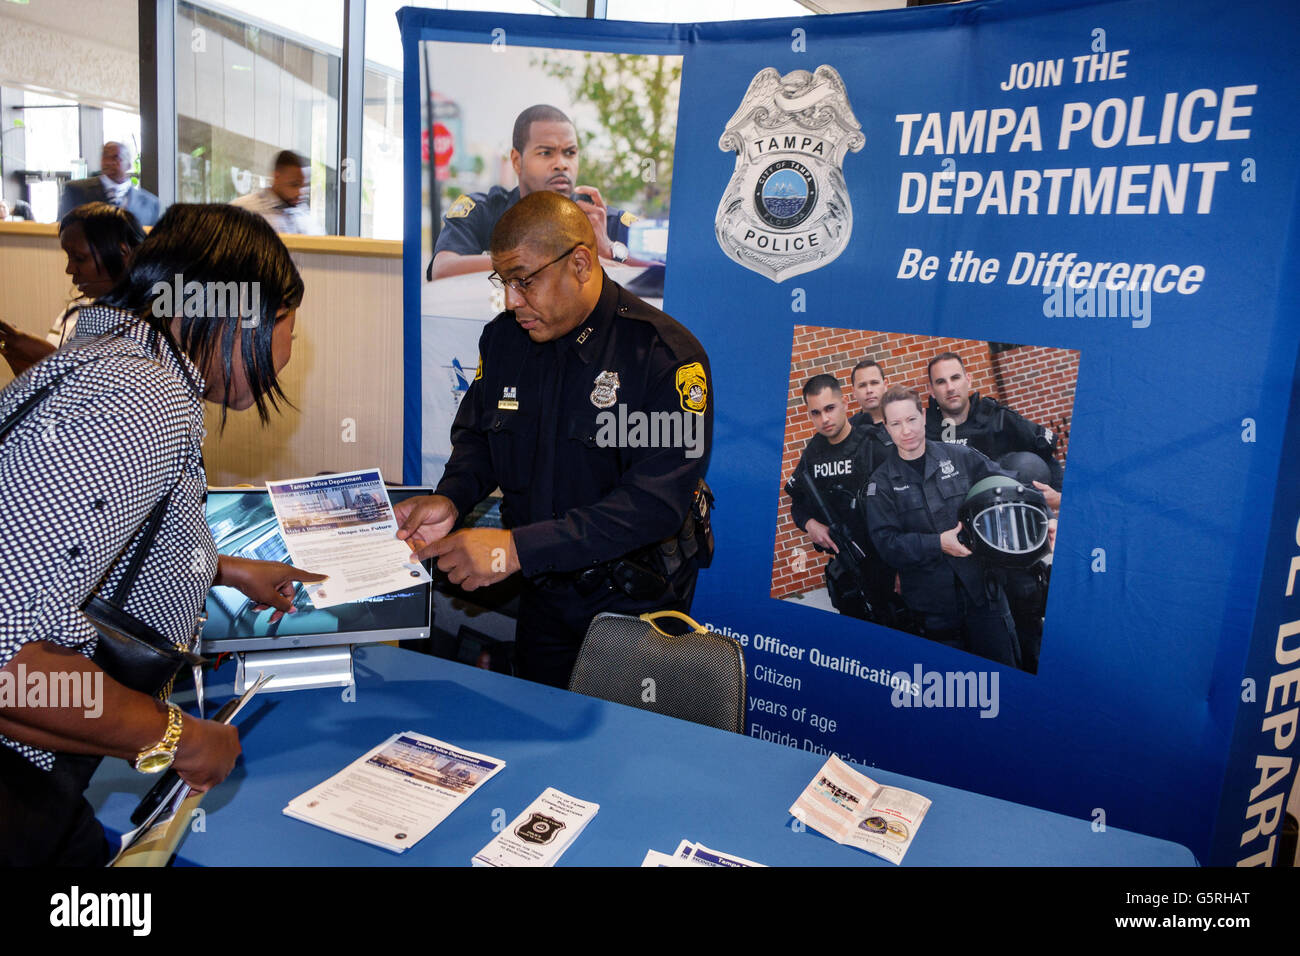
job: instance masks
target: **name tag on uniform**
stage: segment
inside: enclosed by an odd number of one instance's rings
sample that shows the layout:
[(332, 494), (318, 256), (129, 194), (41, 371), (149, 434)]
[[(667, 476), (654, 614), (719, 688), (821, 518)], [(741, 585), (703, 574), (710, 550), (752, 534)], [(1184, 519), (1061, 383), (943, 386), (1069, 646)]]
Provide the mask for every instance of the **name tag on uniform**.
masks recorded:
[(507, 386), (503, 388), (502, 396), (497, 405), (498, 410), (507, 411), (514, 411), (519, 408), (519, 404), (517, 400), (517, 388), (512, 386)]

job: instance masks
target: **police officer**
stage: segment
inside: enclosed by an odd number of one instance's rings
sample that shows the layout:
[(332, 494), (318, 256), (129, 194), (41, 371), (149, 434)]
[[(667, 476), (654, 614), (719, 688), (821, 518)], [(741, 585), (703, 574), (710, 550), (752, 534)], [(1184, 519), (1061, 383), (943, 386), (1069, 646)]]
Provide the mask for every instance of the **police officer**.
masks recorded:
[(1002, 472), (980, 452), (964, 445), (927, 442), (923, 404), (915, 392), (895, 385), (882, 398), (885, 426), (895, 444), (895, 454), (872, 474), (865, 497), (871, 537), (884, 560), (898, 568), (903, 599), (922, 618), (925, 637), (981, 655), (998, 663), (1020, 666), (1020, 653), (1005, 595), (997, 578), (957, 537), (962, 528), (957, 514), (970, 488), (981, 479)]
[(818, 374), (808, 380), (802, 390), (804, 404), (817, 433), (808, 442), (786, 488), (791, 497), (791, 520), (810, 537), (816, 547), (835, 555), (826, 566), (827, 588), (837, 612), (850, 616), (881, 621), (889, 608), (896, 573), (883, 563), (872, 544), (859, 498), (873, 470), (886, 459), (865, 428), (859, 429), (850, 423), (840, 381), (830, 374)]
[(879, 462), (883, 462), (892, 451), (893, 443), (884, 427), (881, 400), (888, 387), (883, 366), (871, 359), (865, 359), (855, 364), (850, 376), (852, 390), (861, 410), (849, 420), (855, 429), (862, 429), (874, 443)]
[(930, 360), (927, 371), (931, 397), (926, 424), (927, 439), (971, 445), (995, 462), (1008, 453), (1024, 451), (1035, 453), (1047, 465), (1051, 487), (1059, 492), (1061, 487), (1062, 469), (1055, 457), (1057, 438), (1051, 430), (1027, 420), (1011, 409), (992, 399), (973, 392), (961, 358), (953, 352), (943, 352)]
[(630, 225), (638, 218), (630, 212), (606, 207), (598, 188), (576, 185), (579, 169), (579, 147), (575, 127), (563, 112), (552, 106), (541, 104), (525, 109), (517, 118), (513, 128), (510, 158), (519, 186), (508, 191), (496, 185), (486, 193), (461, 194), (451, 205), (445, 214), (428, 274), (429, 280), (471, 272), (487, 272), (493, 268), (488, 251), (493, 230), (505, 211), (531, 192), (552, 191), (576, 200), (595, 228), (598, 256), (635, 265), (649, 264), (629, 257), (627, 243)]
[[(575, 202), (544, 189), (524, 197), (501, 217), (490, 242), (495, 281), (503, 284), (507, 309), (486, 326), (479, 344), (480, 367), (458, 410), (451, 432), (452, 452), (435, 494), (397, 503), (398, 537), (421, 541), (420, 558), (434, 557), (451, 582), (469, 590), (521, 573), (525, 579), (516, 636), (517, 674), (565, 687), (586, 629), (595, 614), (608, 610), (632, 614), (654, 609), (689, 610), (702, 556), (692, 505), (706, 467), (712, 423), (708, 357), (696, 338), (675, 320), (634, 297), (602, 274), (590, 221)], [(459, 517), (497, 487), (501, 487), (503, 528), (452, 531)], [(619, 434), (609, 423), (663, 415), (680, 425), (681, 443), (649, 442), (640, 433)]]
[[(993, 461), (1004, 462), (1020, 453), (1029, 453), (1037, 457), (1041, 465), (1019, 476), (1017, 467), (1005, 469), (1058, 501), (1063, 475), (1061, 466), (1055, 456), (1057, 437), (1048, 429), (1029, 421), (1001, 403), (973, 392), (961, 359), (955, 353), (945, 352), (934, 357), (927, 368), (932, 397), (927, 422), (927, 435), (930, 439), (969, 444)], [(1037, 672), (1047, 591), (1047, 575), (1042, 568), (1027, 569), (1005, 569), (999, 572), (1007, 593), (1023, 655), (1023, 666), (1031, 673)]]

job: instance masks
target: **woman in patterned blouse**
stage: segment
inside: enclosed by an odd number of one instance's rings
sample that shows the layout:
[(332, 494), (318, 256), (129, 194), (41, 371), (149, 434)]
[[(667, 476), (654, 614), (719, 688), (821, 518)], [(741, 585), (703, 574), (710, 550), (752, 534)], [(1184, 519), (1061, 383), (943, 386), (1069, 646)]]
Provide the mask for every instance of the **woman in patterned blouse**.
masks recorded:
[[(152, 750), (171, 751), (174, 768), (193, 788), (204, 791), (227, 777), (240, 751), (236, 729), (183, 714), (175, 740), (176, 714), (164, 702), (121, 685), (92, 662), (99, 634), (80, 609), (93, 593), (107, 593), (122, 579), (140, 527), (157, 502), (167, 500), (161, 526), (125, 600), (125, 610), (181, 647), (191, 647), (208, 588), (215, 583), (238, 587), (258, 603), (289, 612), (294, 580), (321, 579), (279, 563), (219, 559), (203, 513), (207, 482), (202, 461), (203, 399), (235, 411), (256, 406), (262, 420), (284, 398), (276, 378), (289, 359), (296, 314), (305, 287), (279, 236), (257, 215), (223, 205), (174, 205), (136, 251), (128, 276), (108, 294), (80, 310), (76, 338), (0, 392), (0, 422), (46, 384), (54, 387), (0, 441), (0, 685), (0, 865), (42, 863), (99, 864), (108, 858), (105, 837), (82, 793), (102, 755), (134, 760)], [(41, 678), (49, 693), (38, 700), (29, 690)]]

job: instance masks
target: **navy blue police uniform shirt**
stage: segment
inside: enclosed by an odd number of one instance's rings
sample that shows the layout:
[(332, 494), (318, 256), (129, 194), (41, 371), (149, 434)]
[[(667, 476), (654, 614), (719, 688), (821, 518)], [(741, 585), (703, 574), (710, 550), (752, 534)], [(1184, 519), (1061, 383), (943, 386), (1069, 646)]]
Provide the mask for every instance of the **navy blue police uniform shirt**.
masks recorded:
[(976, 449), (958, 444), (926, 441), (923, 480), (918, 482), (916, 471), (895, 454), (872, 474), (866, 495), (868, 521), (872, 539), (885, 562), (899, 571), (902, 596), (912, 610), (921, 613), (949, 613), (957, 606), (955, 582), (959, 579), (964, 589), (979, 604), (985, 595), (984, 564), (977, 556), (956, 557), (943, 553), (939, 536), (959, 524), (959, 511), (970, 488), (982, 478), (1005, 473)]
[[(972, 392), (970, 396), (970, 411), (965, 422), (955, 426), (952, 443), (972, 446), (995, 462), (1010, 452), (1031, 452), (1044, 460), (1049, 470), (1051, 487), (1060, 491), (1064, 472), (1055, 455), (1058, 439), (1052, 431), (1025, 418), (1013, 410), (993, 399)], [(926, 436), (928, 441), (943, 441), (944, 412), (932, 397), (927, 411)]]
[(870, 459), (873, 463), (872, 470), (887, 460), (894, 450), (894, 444), (882, 422), (878, 423), (873, 420), (868, 412), (863, 411), (855, 414), (848, 420), (853, 430), (862, 430), (870, 441)]
[[(499, 186), (494, 186), (486, 194), (481, 192), (462, 195), (453, 202), (445, 215), (441, 230), (435, 244), (434, 255), (445, 250), (462, 255), (478, 255), (488, 252), (491, 234), (502, 215), (520, 199), (518, 187), (507, 191)], [(639, 217), (620, 209), (606, 208), (606, 231), (610, 240), (627, 244), (630, 226)]]
[(479, 343), (480, 365), (452, 423), (452, 452), (435, 493), (449, 497), (462, 515), (499, 486), (502, 492), (502, 524), (511, 530), (524, 576), (575, 571), (613, 560), (676, 534), (685, 520), (698, 479), (704, 477), (712, 433), (713, 399), (708, 358), (701, 344), (685, 327), (603, 276), (602, 292), (592, 313), (570, 333), (552, 342), (533, 343), (509, 311), (500, 314), (486, 326)]
[(834, 519), (847, 525), (865, 551), (870, 548), (865, 515), (859, 504), (859, 493), (866, 485), (874, 469), (885, 460), (877, 454), (867, 430), (853, 426), (847, 438), (834, 445), (823, 434), (814, 435), (808, 442), (792, 476), (791, 491), (791, 517), (796, 526), (805, 531), (809, 518), (825, 522), (825, 517), (819, 513), (814, 500), (803, 490), (810, 477), (826, 506), (832, 510)]

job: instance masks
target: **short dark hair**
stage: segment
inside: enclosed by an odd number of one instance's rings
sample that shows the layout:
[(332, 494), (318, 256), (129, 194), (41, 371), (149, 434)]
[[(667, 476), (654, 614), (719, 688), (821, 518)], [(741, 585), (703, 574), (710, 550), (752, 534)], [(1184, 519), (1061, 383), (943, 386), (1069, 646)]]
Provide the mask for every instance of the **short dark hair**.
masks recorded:
[(105, 202), (91, 202), (73, 208), (59, 222), (59, 235), (74, 225), (81, 225), (92, 256), (98, 267), (116, 282), (122, 278), (127, 268), (127, 258), (122, 251), (123, 245), (129, 250), (135, 250), (145, 239), (145, 234), (136, 217), (127, 210)]
[(568, 116), (558, 108), (545, 104), (538, 104), (528, 108), (519, 114), (515, 121), (512, 133), (512, 146), (515, 151), (522, 153), (527, 145), (531, 134), (531, 125), (535, 122), (562, 122), (574, 125)]
[(940, 361), (951, 360), (956, 360), (965, 372), (965, 367), (962, 358), (956, 353), (949, 351), (945, 351), (934, 356), (929, 362), (927, 366), (927, 384), (933, 381), (932, 372), (933, 366)]
[(872, 359), (864, 359), (856, 364), (851, 371), (850, 376), (850, 383), (855, 385), (856, 372), (860, 370), (873, 367), (878, 368), (883, 379), (888, 379), (883, 367), (876, 361)]
[(239, 347), (260, 420), (268, 421), (267, 405), (278, 409), (280, 399), (288, 403), (277, 381), (271, 346), (275, 322), (280, 309), (296, 309), (304, 296), (304, 284), (283, 242), (262, 216), (227, 204), (173, 204), (135, 252), (128, 274), (98, 303), (132, 312), (143, 319), (174, 352), (182, 351), (203, 370), (219, 348), (225, 375), (222, 424), (230, 398), (233, 344), (245, 317), (239, 314), (223, 316), (182, 316), (178, 342), (171, 333), (172, 316), (155, 316), (153, 308), (159, 284), (170, 286), (178, 273), (185, 282), (256, 283), (260, 312), (241, 330)]
[(802, 391), (803, 400), (806, 406), (809, 394), (816, 394), (827, 389), (835, 389), (842, 392), (842, 384), (835, 376), (825, 373), (821, 373), (810, 378), (805, 384)]
[(309, 162), (299, 154), (291, 150), (283, 150), (277, 154), (273, 166), (273, 170), (277, 170), (284, 167), (289, 166), (301, 169), (309, 166)]
[(910, 401), (914, 403), (918, 411), (924, 416), (925, 410), (921, 399), (915, 390), (902, 386), (892, 386), (885, 393), (881, 401), (881, 407), (882, 413), (891, 403), (902, 401)]

